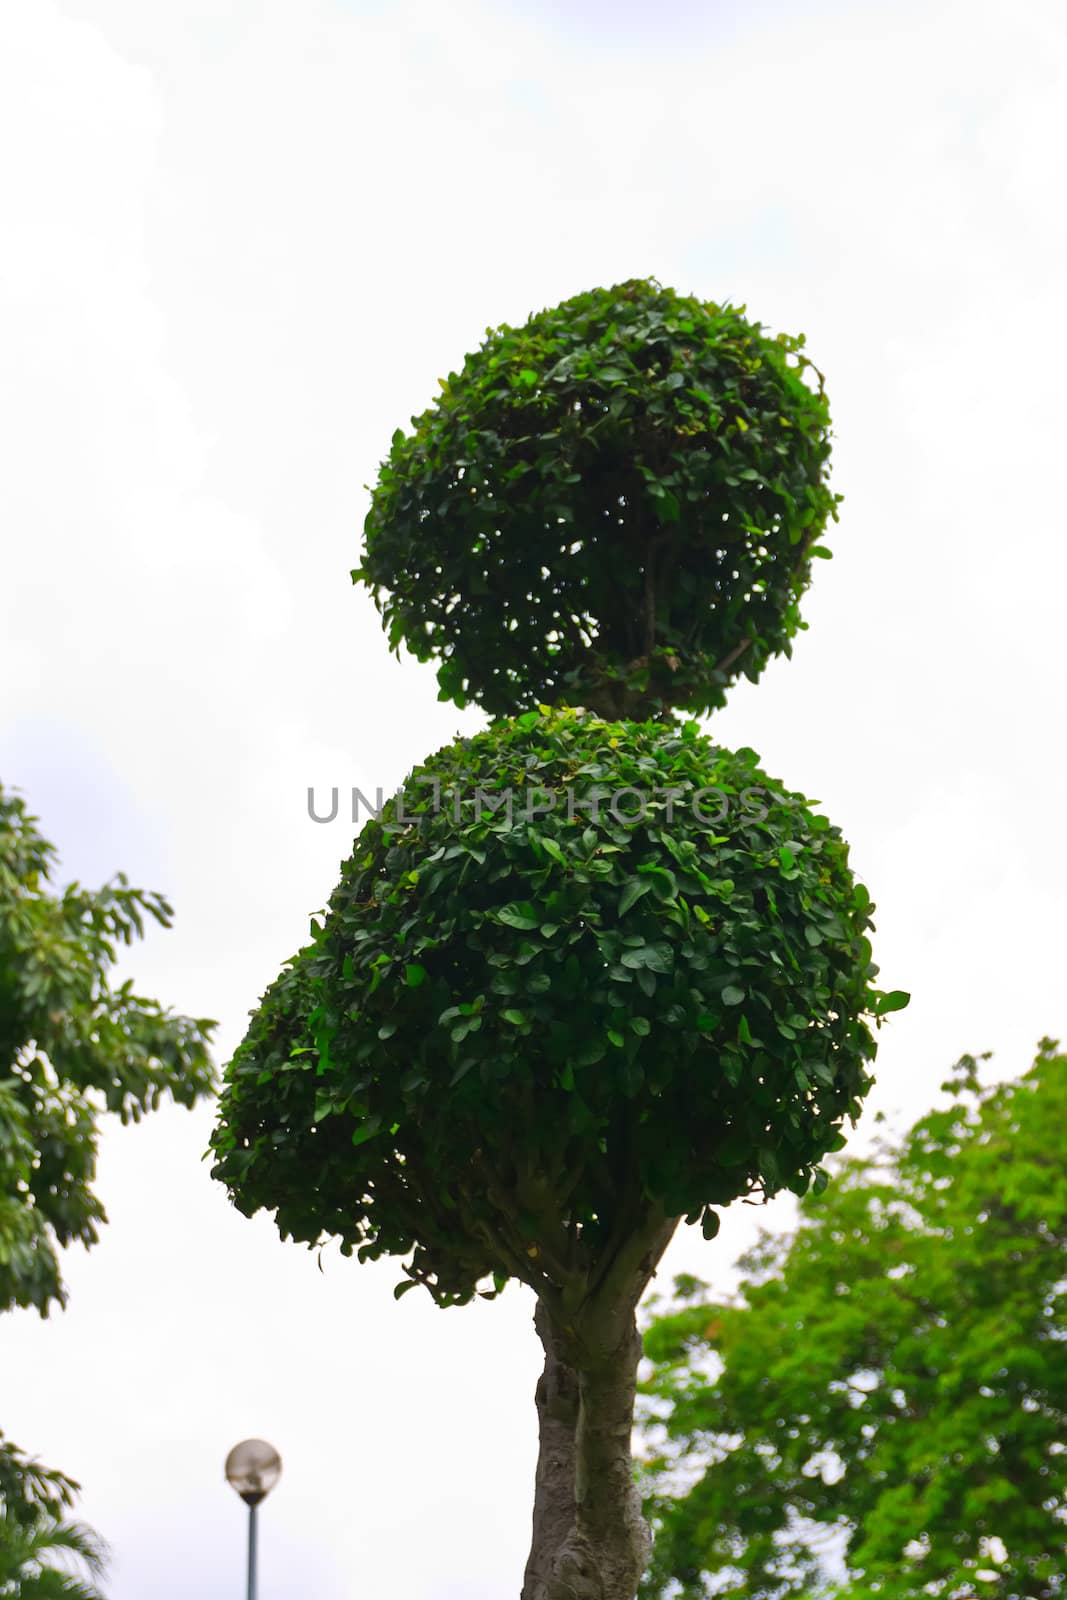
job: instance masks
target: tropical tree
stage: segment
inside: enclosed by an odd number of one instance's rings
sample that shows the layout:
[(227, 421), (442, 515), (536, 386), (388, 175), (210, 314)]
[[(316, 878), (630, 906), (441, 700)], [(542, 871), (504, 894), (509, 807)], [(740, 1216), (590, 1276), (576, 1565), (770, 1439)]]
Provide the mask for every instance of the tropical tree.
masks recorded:
[[(59, 890), (51, 882), (56, 854), (18, 794), (0, 786), (0, 1311), (31, 1306), (43, 1316), (66, 1301), (58, 1251), (76, 1240), (90, 1248), (106, 1215), (94, 1188), (100, 1121), (107, 1111), (134, 1122), (168, 1095), (187, 1107), (211, 1091), (214, 1079), (207, 1049), (213, 1022), (173, 1014), (157, 1002), (135, 994), (130, 980), (114, 986), (109, 976), (119, 948), (143, 933), (146, 917), (168, 927), (172, 911), (163, 896), (133, 888), (122, 874), (97, 891), (72, 883)], [(90, 1575), (99, 1571), (100, 1546), (87, 1531), (62, 1520), (78, 1486), (62, 1474), (43, 1467), (0, 1436), (0, 1595), (87, 1595), (96, 1591), (49, 1566), (48, 1551), (65, 1550), (87, 1562)]]
[(71, 1600), (100, 1600), (95, 1581), (103, 1575), (107, 1557), (106, 1548), (92, 1530), (67, 1520), (66, 1514), (74, 1501), (80, 1485), (62, 1473), (44, 1466), (0, 1435), (0, 1596), (20, 1600), (46, 1600), (50, 1597), (67, 1597)]
[(691, 1600), (769, 1600), (832, 1594), (856, 1599), (913, 1600), (913, 1596), (984, 1596), (991, 1600), (1050, 1600), (1067, 1592), (1067, 1170), (1062, 1131), (1067, 1122), (1067, 1058), (1046, 1038), (1030, 1071), (1018, 1081), (981, 1086), (976, 1059), (964, 1056), (946, 1088), (951, 1102), (919, 1120), (906, 1136), (843, 1162), (826, 1193), (804, 1197), (795, 1235), (764, 1239), (743, 1263), (747, 1275), (737, 1299), (724, 1301), (694, 1279), (679, 1281), (681, 1305), (653, 1319), (644, 1336), (653, 1373), (643, 1388), (646, 1505), (657, 1531), (652, 1566), (641, 1594)]
[(65, 1474), (45, 1466), (8, 1440), (0, 1432), (0, 1509), (11, 1523), (17, 1522), (26, 1526), (44, 1519), (61, 1520), (68, 1508), (72, 1506), (80, 1486)]
[(494, 331), (407, 435), (398, 430), (371, 501), (360, 580), (372, 586), (395, 646), (440, 659), (441, 696), (511, 714), (426, 761), (358, 837), (325, 917), (267, 993), (225, 1075), (213, 1168), (244, 1213), (273, 1209), (281, 1235), (314, 1245), (331, 1234), (363, 1260), (389, 1253), (406, 1261), (399, 1293), (422, 1284), (443, 1307), (498, 1293), (513, 1278), (534, 1290), (546, 1365), (537, 1393), (541, 1440), (525, 1600), (632, 1600), (648, 1551), (630, 1458), (639, 1299), (682, 1216), (715, 1233), (718, 1209), (740, 1195), (805, 1188), (870, 1084), (871, 1021), (907, 998), (874, 988), (868, 893), (853, 880), (843, 839), (811, 803), (762, 772), (754, 751), (726, 752), (674, 712), (712, 709), (741, 669), (754, 678), (801, 626), (798, 604), (835, 498), (824, 484), (829, 414), (794, 339), (770, 339), (739, 313), (634, 280)]
[(103, 1575), (107, 1557), (106, 1548), (92, 1530), (81, 1524), (61, 1522), (44, 1516), (27, 1525), (0, 1508), (0, 1600), (103, 1600), (97, 1581)]

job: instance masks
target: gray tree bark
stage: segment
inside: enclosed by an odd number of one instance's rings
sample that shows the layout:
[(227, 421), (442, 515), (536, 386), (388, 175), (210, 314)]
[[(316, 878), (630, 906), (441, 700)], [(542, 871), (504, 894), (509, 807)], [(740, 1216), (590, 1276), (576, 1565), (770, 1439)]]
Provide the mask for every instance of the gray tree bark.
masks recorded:
[(539, 1423), (539, 1451), (536, 1471), (532, 1542), (522, 1590), (522, 1600), (546, 1600), (556, 1558), (573, 1532), (575, 1520), (576, 1440), (579, 1411), (579, 1382), (577, 1372), (569, 1363), (564, 1339), (554, 1327), (542, 1302), (538, 1301), (534, 1322), (545, 1351), (545, 1366), (535, 1392)]
[(545, 1368), (535, 1390), (541, 1440), (536, 1476), (532, 1544), (522, 1590), (522, 1600), (633, 1600), (649, 1556), (650, 1536), (633, 1476), (631, 1441), (637, 1372), (642, 1346), (635, 1319), (636, 1307), (678, 1219), (671, 1220), (645, 1239), (646, 1251), (631, 1263), (623, 1282), (617, 1277), (603, 1284), (564, 1328), (554, 1319), (543, 1301), (539, 1301), (534, 1323), (545, 1350)]
[(575, 1356), (572, 1342), (553, 1327), (540, 1304), (535, 1321), (546, 1348), (545, 1368), (536, 1390), (540, 1429), (532, 1543), (521, 1600), (633, 1600), (647, 1560), (651, 1541), (633, 1476), (631, 1441), (637, 1370), (642, 1342), (632, 1319), (621, 1345), (596, 1357)]

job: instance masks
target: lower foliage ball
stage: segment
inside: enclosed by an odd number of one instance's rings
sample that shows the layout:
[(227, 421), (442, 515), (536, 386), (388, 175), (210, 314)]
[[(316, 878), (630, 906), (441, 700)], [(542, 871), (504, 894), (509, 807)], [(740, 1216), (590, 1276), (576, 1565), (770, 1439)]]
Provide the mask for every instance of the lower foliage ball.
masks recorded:
[(446, 747), (412, 774), (398, 797), (362, 829), (316, 936), (270, 989), (228, 1071), (215, 1143), (217, 1170), (243, 1211), (276, 1207), (282, 1233), (310, 1242), (331, 1233), (363, 1255), (416, 1252), (421, 1277), (441, 1300), (467, 1298), (497, 1262), (481, 1241), (502, 1190), (535, 1208), (551, 1193), (565, 1225), (593, 1243), (630, 1192), (716, 1228), (714, 1208), (752, 1191), (803, 1190), (871, 1083), (872, 1018), (896, 1002), (872, 987), (869, 895), (853, 878), (839, 830), (759, 768), (755, 752), (717, 749), (693, 724), (610, 723), (579, 711), (541, 709)]

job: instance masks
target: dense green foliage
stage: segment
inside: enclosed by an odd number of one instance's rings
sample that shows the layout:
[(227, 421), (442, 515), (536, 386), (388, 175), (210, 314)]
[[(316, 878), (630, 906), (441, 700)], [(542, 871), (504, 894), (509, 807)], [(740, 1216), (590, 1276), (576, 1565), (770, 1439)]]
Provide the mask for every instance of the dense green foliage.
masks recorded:
[(108, 979), (120, 943), (127, 945), (143, 933), (145, 916), (169, 926), (170, 908), (161, 896), (131, 887), (122, 875), (95, 892), (73, 883), (56, 892), (49, 883), (56, 851), (40, 834), (19, 796), (0, 787), (0, 1312), (13, 1306), (34, 1306), (43, 1314), (65, 1298), (55, 1249), (76, 1240), (90, 1246), (105, 1215), (93, 1189), (100, 1115), (107, 1110), (128, 1121), (157, 1106), (165, 1093), (187, 1107), (211, 1090), (213, 1078), (206, 1045), (213, 1023), (174, 1015), (155, 1001), (136, 995), (129, 980), (113, 988)]
[(515, 328), (502, 325), (446, 380), (437, 403), (395, 434), (366, 518), (366, 555), (353, 575), (371, 586), (395, 648), (402, 642), (422, 661), (438, 656), (442, 698), (479, 701), (493, 715), (564, 701), (620, 716), (646, 718), (671, 705), (699, 713), (723, 704), (727, 687), (740, 671), (755, 681), (770, 656), (790, 649), (813, 556), (838, 499), (828, 490), (829, 415), (821, 384), (809, 387), (802, 338), (770, 337), (738, 310), (678, 295), (652, 281), (634, 281), (581, 294)]
[[(92, 1246), (106, 1214), (93, 1188), (100, 1118), (109, 1110), (126, 1122), (157, 1106), (165, 1093), (187, 1106), (210, 1091), (214, 1077), (206, 1048), (213, 1023), (177, 1015), (134, 993), (130, 981), (113, 988), (108, 978), (119, 948), (143, 933), (146, 916), (169, 926), (170, 908), (161, 896), (131, 887), (122, 875), (95, 892), (73, 883), (58, 891), (51, 886), (55, 855), (19, 796), (0, 786), (0, 1311), (33, 1306), (43, 1315), (66, 1300), (57, 1251), (75, 1240)], [(78, 1486), (62, 1473), (44, 1467), (0, 1435), (0, 1595), (30, 1600), (96, 1600), (104, 1548), (89, 1529), (63, 1521)]]
[[(825, 1194), (802, 1201), (800, 1227), (792, 1239), (768, 1239), (749, 1257), (742, 1302), (722, 1305), (690, 1279), (682, 1309), (654, 1320), (644, 1339), (655, 1369), (646, 1390), (666, 1427), (648, 1425), (655, 1456), (646, 1481), (657, 1538), (645, 1595), (697, 1600), (714, 1595), (758, 1600), (840, 1593), (852, 1600), (981, 1595), (993, 1600), (1048, 1600), (1067, 1592), (1067, 1124), (1067, 1060), (1048, 1039), (1023, 1080), (979, 1089), (973, 1058), (960, 1062), (949, 1105), (921, 1119), (901, 1143), (846, 1162)], [(848, 1582), (823, 1586), (815, 1546), (847, 1542)]]
[(92, 1530), (80, 1524), (64, 1523), (45, 1517), (28, 1525), (13, 1518), (0, 1506), (0, 1600), (103, 1600), (98, 1584), (106, 1563), (106, 1549)]
[(510, 718), (431, 757), (359, 837), (323, 920), (266, 993), (226, 1073), (212, 1169), (244, 1213), (272, 1210), (281, 1235), (314, 1245), (332, 1235), (361, 1259), (392, 1255), (442, 1306), (498, 1293), (510, 1277), (533, 1287), (545, 1364), (536, 1394), (541, 1439), (523, 1600), (633, 1600), (648, 1553), (629, 1448), (639, 1349), (635, 1309), (681, 1217), (716, 1233), (719, 1208), (744, 1195), (807, 1190), (871, 1083), (872, 1022), (908, 1000), (874, 988), (869, 895), (852, 877), (843, 838), (806, 799), (765, 776), (752, 750), (723, 751), (674, 713), (718, 708), (739, 672), (755, 681), (772, 655), (789, 652), (819, 539), (837, 504), (827, 485), (830, 422), (821, 379), (794, 338), (771, 338), (739, 312), (634, 279), (493, 331), (408, 433), (396, 430), (366, 517), (364, 560), (352, 576), (370, 587), (395, 649), (439, 660), (440, 696)]
[(446, 748), (411, 776), (398, 803), (364, 827), (316, 936), (271, 987), (227, 1073), (214, 1167), (244, 1211), (275, 1207), (282, 1233), (311, 1243), (330, 1233), (362, 1257), (415, 1252), (409, 1271), (443, 1302), (466, 1299), (489, 1272), (538, 1283), (582, 1259), (590, 1272), (636, 1204), (647, 1199), (716, 1228), (714, 1208), (754, 1190), (802, 1189), (866, 1089), (873, 1045), (866, 1018), (903, 1002), (872, 988), (869, 896), (853, 880), (840, 834), (810, 804), (761, 773), (754, 752), (717, 750), (694, 726), (610, 724), (585, 713), (534, 711)]
[(43, 1519), (59, 1520), (72, 1505), (80, 1486), (63, 1473), (46, 1467), (0, 1434), (0, 1508), (12, 1524), (17, 1522), (27, 1526)]

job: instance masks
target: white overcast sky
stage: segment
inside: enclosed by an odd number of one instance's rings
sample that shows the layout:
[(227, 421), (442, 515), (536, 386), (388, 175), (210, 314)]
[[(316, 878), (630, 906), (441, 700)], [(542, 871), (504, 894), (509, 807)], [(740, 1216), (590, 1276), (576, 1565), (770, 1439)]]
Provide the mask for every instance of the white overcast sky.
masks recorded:
[[(307, 786), (387, 786), (480, 715), (437, 705), (432, 669), (391, 659), (370, 603), (350, 587), (370, 482), (391, 438), (492, 326), (590, 288), (645, 274), (807, 337), (832, 399), (842, 520), (806, 605), (811, 632), (712, 723), (720, 743), (755, 745), (771, 773), (823, 800), (876, 903), (883, 984), (913, 991), (913, 1005), (884, 1030), (872, 1107), (912, 1117), (927, 1108), (959, 1053), (994, 1049), (997, 1075), (1022, 1072), (1041, 1033), (1067, 1035), (1064, 701), (1064, 333), (1067, 22), (1060, 3), (623, 1), (8, 0), (0, 25), (0, 776), (23, 789), (72, 876), (99, 881), (119, 869), (174, 899), (177, 924), (131, 954), (129, 972), (178, 1009), (220, 1018), (220, 1060), (333, 885), (352, 830), (307, 820)], [(0, 1427), (85, 1483), (81, 1512), (113, 1542), (113, 1600), (242, 1594), (243, 1509), (220, 1478), (229, 1445), (259, 1433), (281, 1448), (285, 1476), (263, 1513), (261, 1600), (389, 1595), (392, 1600), (495, 1600), (519, 1590), (531, 1506), (538, 1352), (525, 1293), (450, 1313), (391, 1293), (395, 1268), (316, 1259), (233, 1212), (201, 1161), (212, 1119), (171, 1109), (104, 1140), (99, 1178), (112, 1223), (98, 1249), (69, 1257), (70, 1310), (47, 1321), (16, 1313), (0, 1324)], [(690, 1230), (666, 1261), (723, 1283), (757, 1221), (788, 1222), (778, 1206), (732, 1216), (713, 1247)]]

